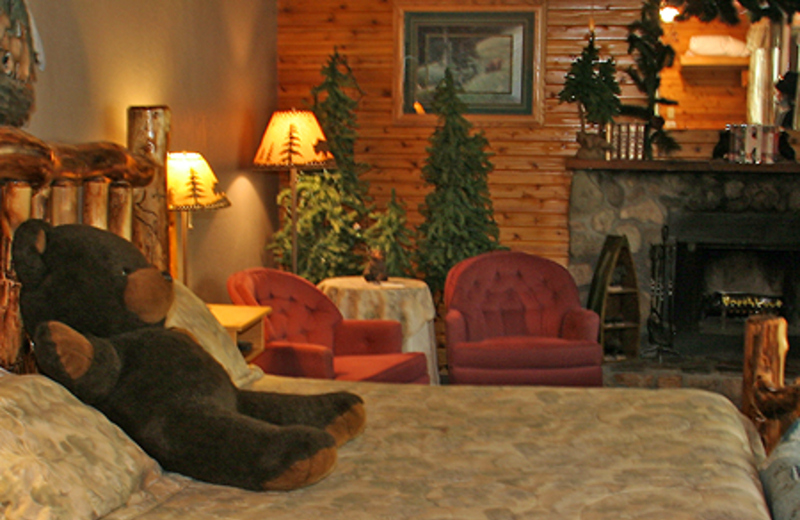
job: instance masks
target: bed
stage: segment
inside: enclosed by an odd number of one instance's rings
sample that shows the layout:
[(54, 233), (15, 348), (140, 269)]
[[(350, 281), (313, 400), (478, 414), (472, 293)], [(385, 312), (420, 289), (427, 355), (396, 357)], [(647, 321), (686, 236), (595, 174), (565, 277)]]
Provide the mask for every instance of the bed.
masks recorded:
[[(337, 467), (331, 475), (313, 486), (290, 492), (252, 492), (204, 483), (166, 472), (99, 412), (81, 403), (59, 385), (40, 375), (0, 372), (0, 507), (6, 518), (138, 520), (269, 519), (505, 520), (524, 519), (702, 519), (751, 520), (771, 518), (759, 473), (766, 457), (755, 428), (728, 399), (718, 394), (692, 389), (652, 390), (647, 389), (396, 385), (285, 378), (267, 375), (245, 363), (229, 336), (200, 300), (179, 283), (177, 301), (168, 324), (189, 329), (241, 387), (303, 393), (347, 389), (364, 397), (368, 416), (366, 432), (340, 449)], [(7, 196), (21, 176), (16, 172), (13, 178), (4, 173), (3, 229), (11, 232), (21, 219), (18, 197)], [(13, 272), (3, 284), (6, 344), (15, 331)], [(29, 195), (35, 198), (50, 181), (33, 182)], [(123, 154), (126, 164), (146, 165)]]

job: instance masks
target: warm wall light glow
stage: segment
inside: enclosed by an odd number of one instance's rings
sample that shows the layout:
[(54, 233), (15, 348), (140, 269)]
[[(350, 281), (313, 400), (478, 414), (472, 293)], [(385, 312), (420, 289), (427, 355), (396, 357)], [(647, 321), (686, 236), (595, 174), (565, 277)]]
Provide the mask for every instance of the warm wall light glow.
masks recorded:
[(272, 116), (263, 137), (254, 161), (256, 165), (265, 169), (282, 170), (287, 170), (292, 167), (300, 169), (314, 169), (332, 166), (334, 162), (323, 133), (312, 111), (290, 110), (275, 112)]
[(663, 23), (672, 23), (675, 19), (681, 12), (675, 7), (671, 6), (665, 6), (660, 9), (660, 17)]
[(167, 162), (168, 208), (173, 211), (189, 211), (209, 209), (217, 209), (230, 206), (230, 202), (224, 193), (218, 189), (218, 181), (211, 168), (201, 154), (189, 152), (168, 153)]

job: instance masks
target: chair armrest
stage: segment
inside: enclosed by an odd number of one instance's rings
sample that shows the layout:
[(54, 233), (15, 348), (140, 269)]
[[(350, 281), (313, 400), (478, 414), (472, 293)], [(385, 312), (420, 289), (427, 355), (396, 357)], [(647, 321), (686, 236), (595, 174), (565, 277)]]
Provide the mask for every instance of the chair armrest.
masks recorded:
[(334, 352), (336, 356), (349, 355), (362, 355), (396, 353), (402, 352), (402, 328), (399, 321), (391, 320), (351, 320), (345, 319), (340, 322), (334, 332)]
[(266, 344), (263, 352), (253, 359), (252, 363), (260, 367), (267, 374), (324, 379), (334, 379), (335, 374), (333, 366), (333, 350), (324, 346), (306, 343), (295, 343), (284, 341), (274, 341)]
[(561, 337), (565, 339), (576, 340), (585, 340), (597, 342), (599, 337), (600, 318), (598, 314), (591, 310), (583, 308), (576, 308), (568, 311), (565, 315), (563, 320)]
[(454, 345), (461, 342), (467, 341), (466, 323), (463, 315), (460, 311), (453, 309), (449, 309), (445, 317), (446, 335), (446, 345)]

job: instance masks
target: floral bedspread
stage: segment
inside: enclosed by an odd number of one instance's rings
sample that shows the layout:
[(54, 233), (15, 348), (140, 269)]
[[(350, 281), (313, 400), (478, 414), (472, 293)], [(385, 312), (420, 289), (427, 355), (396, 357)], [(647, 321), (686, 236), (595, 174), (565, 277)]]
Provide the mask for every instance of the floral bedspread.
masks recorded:
[(755, 467), (760, 451), (752, 429), (727, 398), (701, 390), (571, 389), (536, 387), (441, 387), (299, 380), (266, 376), (253, 384), (256, 389), (307, 393), (346, 388), (359, 393), (366, 401), (369, 425), (363, 435), (340, 449), (337, 467), (329, 477), (314, 486), (291, 492), (256, 493), (201, 483), (168, 473), (150, 482), (145, 491), (135, 494), (127, 506), (108, 515), (107, 520), (180, 520), (231, 519), (310, 520), (314, 519), (457, 520), (574, 519), (579, 520), (662, 519), (716, 519), (737, 520), (769, 518)]

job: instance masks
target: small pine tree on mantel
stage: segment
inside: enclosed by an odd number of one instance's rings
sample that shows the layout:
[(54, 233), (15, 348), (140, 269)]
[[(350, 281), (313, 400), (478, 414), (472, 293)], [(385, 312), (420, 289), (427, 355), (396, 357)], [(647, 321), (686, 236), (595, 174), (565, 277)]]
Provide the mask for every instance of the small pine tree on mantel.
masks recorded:
[(439, 119), (437, 127), (429, 140), (428, 157), (422, 171), (424, 182), (433, 188), (419, 209), (424, 220), (417, 228), (415, 264), (435, 297), (440, 303), (447, 274), (458, 261), (499, 248), (499, 233), (488, 188), (488, 173), (493, 169), (487, 149), (488, 143), (483, 133), (470, 135), (472, 124), (463, 116), (467, 108), (460, 99), (449, 68), (434, 94), (433, 109)]
[[(613, 58), (600, 59), (599, 50), (595, 44), (595, 32), (590, 31), (588, 44), (584, 47), (580, 55), (572, 64), (566, 76), (565, 84), (559, 95), (559, 102), (577, 103), (581, 128), (576, 140), (582, 145), (577, 154), (577, 158), (592, 159), (604, 159), (607, 146), (604, 133), (605, 124), (613, 122), (613, 118), (620, 113), (621, 105), (619, 97), (621, 91), (616, 78), (616, 66)], [(596, 132), (587, 132), (587, 123), (596, 125)]]

